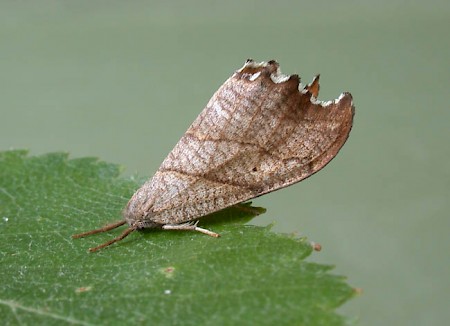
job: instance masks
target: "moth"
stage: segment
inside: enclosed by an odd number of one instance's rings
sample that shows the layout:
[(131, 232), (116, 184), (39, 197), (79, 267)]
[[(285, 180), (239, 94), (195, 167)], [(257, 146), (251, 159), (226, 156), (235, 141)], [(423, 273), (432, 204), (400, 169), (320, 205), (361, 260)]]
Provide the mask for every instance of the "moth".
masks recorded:
[(218, 90), (163, 162), (153, 177), (134, 193), (123, 211), (123, 220), (105, 226), (101, 228), (75, 235), (76, 238), (107, 231), (128, 223), (128, 227), (120, 236), (89, 250), (93, 252), (123, 239), (134, 231), (149, 228), (157, 228), (165, 230), (194, 230), (216, 238), (219, 234), (197, 226), (198, 219), (204, 216), (242, 202), (288, 186), (307, 178), (321, 169), (335, 157), (348, 138), (352, 125), (355, 111), (351, 94), (344, 92), (335, 101), (322, 102), (317, 99), (319, 92), (319, 74), (307, 85), (301, 85), (299, 75), (285, 75), (280, 72), (279, 65), (275, 60), (257, 63), (249, 58)]

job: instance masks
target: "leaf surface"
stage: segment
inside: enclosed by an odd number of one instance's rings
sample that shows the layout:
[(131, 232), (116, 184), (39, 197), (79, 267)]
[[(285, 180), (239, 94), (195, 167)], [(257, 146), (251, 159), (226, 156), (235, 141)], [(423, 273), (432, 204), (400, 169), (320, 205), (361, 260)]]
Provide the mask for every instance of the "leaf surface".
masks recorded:
[(71, 240), (72, 234), (92, 229), (121, 218), (121, 211), (139, 184), (136, 180), (121, 178), (118, 165), (101, 162), (94, 158), (68, 159), (67, 154), (55, 153), (37, 157), (28, 157), (26, 151), (0, 151), (0, 268), (2, 279), (0, 286), (0, 314), (4, 325), (60, 325), (69, 324), (92, 325), (132, 324), (187, 325), (293, 325), (339, 325), (347, 323), (347, 319), (337, 314), (334, 310), (354, 295), (354, 291), (342, 278), (328, 273), (332, 267), (306, 262), (305, 258), (311, 254), (312, 248), (308, 241), (272, 232), (269, 227), (257, 227), (244, 223), (265, 210), (245, 204), (227, 209), (201, 220), (200, 225), (222, 235), (219, 239), (192, 232), (158, 231), (135, 232), (123, 241), (92, 254), (86, 250), (108, 240), (122, 232), (118, 230), (81, 239)]

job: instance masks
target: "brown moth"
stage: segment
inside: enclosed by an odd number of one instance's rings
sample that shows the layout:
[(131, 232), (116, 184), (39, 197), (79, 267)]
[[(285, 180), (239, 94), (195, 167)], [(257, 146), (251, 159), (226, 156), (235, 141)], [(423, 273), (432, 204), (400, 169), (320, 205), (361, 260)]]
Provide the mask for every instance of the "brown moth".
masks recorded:
[(354, 109), (351, 93), (343, 93), (335, 101), (323, 102), (317, 100), (319, 89), (319, 75), (307, 86), (301, 85), (299, 75), (281, 75), (278, 62), (273, 61), (257, 63), (248, 59), (243, 67), (232, 75), (218, 90), (163, 162), (153, 177), (137, 190), (128, 203), (123, 212), (124, 219), (101, 228), (72, 236), (76, 238), (110, 230), (127, 223), (128, 227), (120, 236), (90, 250), (95, 251), (123, 239), (133, 231), (146, 228), (158, 228), (166, 230), (194, 230), (216, 237), (220, 235), (197, 226), (199, 218), (233, 205), (293, 184), (308, 177), (321, 169), (336, 156), (348, 137), (352, 126)]

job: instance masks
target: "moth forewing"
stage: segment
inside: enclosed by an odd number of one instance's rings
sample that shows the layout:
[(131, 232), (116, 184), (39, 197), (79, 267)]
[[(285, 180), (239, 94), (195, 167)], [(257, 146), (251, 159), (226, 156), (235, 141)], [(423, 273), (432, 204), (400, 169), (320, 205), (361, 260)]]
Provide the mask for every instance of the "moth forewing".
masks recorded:
[(247, 60), (243, 67), (237, 71), (221, 86), (164, 161), (154, 176), (135, 192), (124, 210), (124, 220), (101, 228), (74, 236), (78, 237), (106, 231), (126, 223), (130, 226), (118, 237), (90, 250), (95, 251), (122, 239), (135, 230), (146, 228), (160, 228), (164, 230), (193, 230), (217, 237), (217, 233), (198, 227), (194, 220), (225, 208), (303, 180), (321, 169), (334, 158), (347, 139), (352, 127), (354, 108), (351, 93), (344, 93), (334, 101), (323, 102), (316, 100), (319, 93), (319, 76), (315, 77), (311, 83), (305, 86), (300, 83), (300, 78), (296, 75), (289, 76), (281, 74), (278, 63), (274, 61), (256, 63), (252, 60)]

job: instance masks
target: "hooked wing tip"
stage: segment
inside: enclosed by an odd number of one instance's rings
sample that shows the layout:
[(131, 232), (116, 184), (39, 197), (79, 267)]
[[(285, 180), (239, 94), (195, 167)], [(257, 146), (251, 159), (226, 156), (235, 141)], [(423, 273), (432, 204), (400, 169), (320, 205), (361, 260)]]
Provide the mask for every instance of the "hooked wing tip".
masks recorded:
[(351, 107), (352, 112), (354, 115), (355, 108), (353, 102), (353, 98), (350, 92), (343, 92), (339, 97), (336, 102), (342, 107), (346, 108), (347, 107)]

